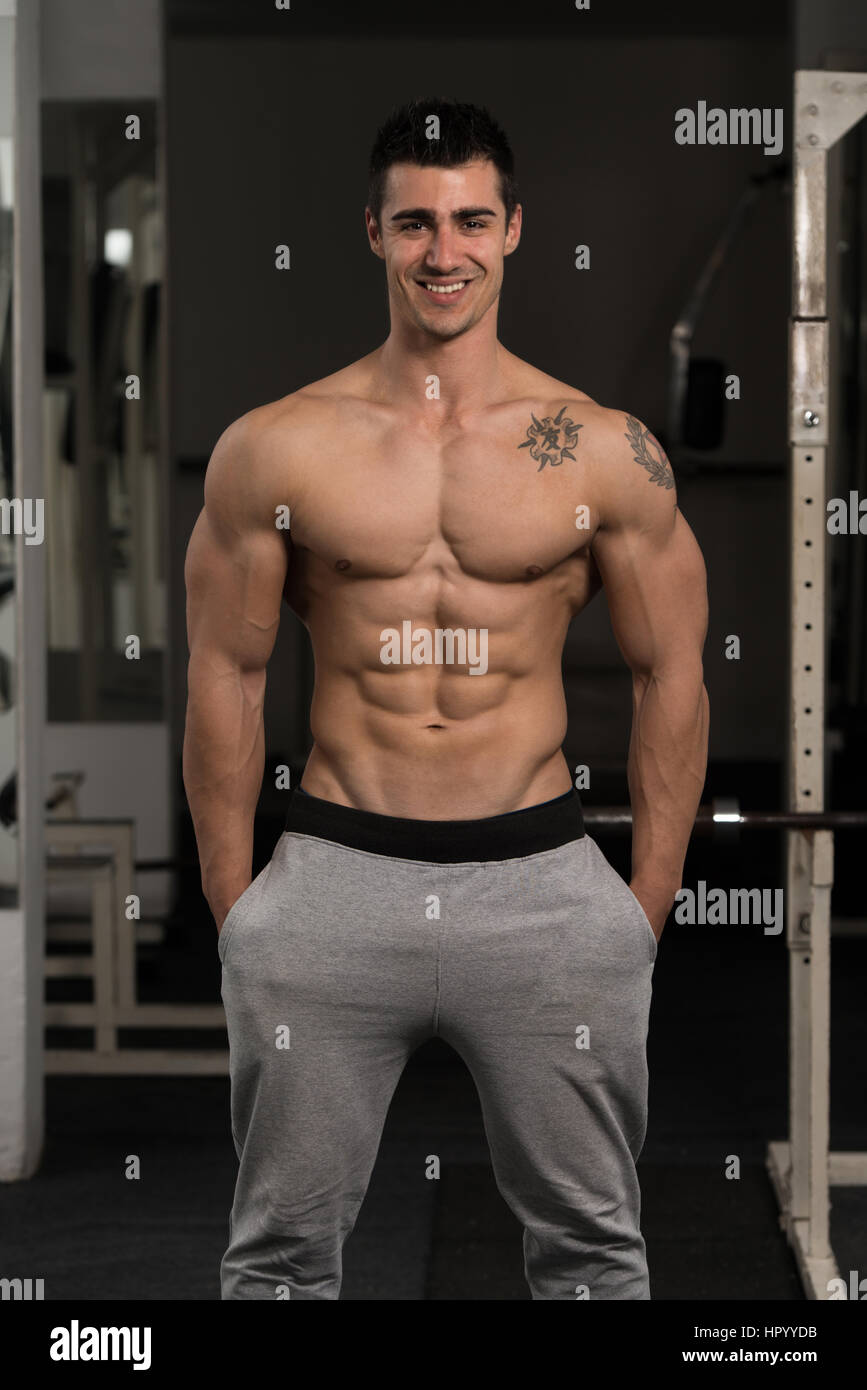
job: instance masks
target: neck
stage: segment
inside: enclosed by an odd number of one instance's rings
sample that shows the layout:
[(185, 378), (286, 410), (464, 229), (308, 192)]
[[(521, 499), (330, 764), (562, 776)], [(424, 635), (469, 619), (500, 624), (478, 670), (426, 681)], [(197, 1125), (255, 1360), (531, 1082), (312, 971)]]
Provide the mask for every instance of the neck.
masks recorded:
[[(488, 312), (467, 331), (447, 340), (437, 338), (414, 325), (393, 316), (389, 336), (376, 354), (381, 381), (382, 398), (397, 406), (426, 408), (434, 419), (443, 419), (490, 404), (504, 395), (507, 352), (496, 337), (496, 305), (492, 305)], [(427, 378), (437, 376), (439, 398), (430, 399)]]

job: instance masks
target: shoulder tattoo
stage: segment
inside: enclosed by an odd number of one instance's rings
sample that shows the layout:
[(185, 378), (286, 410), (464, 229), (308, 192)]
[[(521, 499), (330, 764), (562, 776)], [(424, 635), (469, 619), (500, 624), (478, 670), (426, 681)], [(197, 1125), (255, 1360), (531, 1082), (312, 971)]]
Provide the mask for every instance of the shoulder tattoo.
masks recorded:
[(624, 437), (630, 441), (635, 461), (648, 471), (651, 481), (666, 489), (671, 489), (676, 485), (671, 467), (664, 450), (649, 429), (643, 429), (641, 423), (634, 417), (626, 415), (627, 433)]
[(545, 416), (541, 421), (531, 412), (531, 425), (527, 427), (527, 438), (517, 448), (529, 448), (531, 457), (540, 463), (537, 471), (541, 471), (548, 464), (553, 467), (560, 466), (564, 460), (575, 460), (575, 455), (572, 451), (577, 445), (579, 431), (583, 426), (572, 421), (568, 416), (564, 419), (567, 406), (563, 406), (556, 417)]

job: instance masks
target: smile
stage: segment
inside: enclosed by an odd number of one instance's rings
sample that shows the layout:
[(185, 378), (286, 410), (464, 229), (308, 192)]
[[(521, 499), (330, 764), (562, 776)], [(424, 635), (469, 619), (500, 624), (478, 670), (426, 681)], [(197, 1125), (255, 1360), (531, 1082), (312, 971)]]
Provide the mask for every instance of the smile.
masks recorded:
[(457, 280), (452, 282), (422, 281), (417, 282), (424, 293), (441, 302), (445, 301), (453, 302), (461, 297), (466, 290), (471, 281), (467, 280)]

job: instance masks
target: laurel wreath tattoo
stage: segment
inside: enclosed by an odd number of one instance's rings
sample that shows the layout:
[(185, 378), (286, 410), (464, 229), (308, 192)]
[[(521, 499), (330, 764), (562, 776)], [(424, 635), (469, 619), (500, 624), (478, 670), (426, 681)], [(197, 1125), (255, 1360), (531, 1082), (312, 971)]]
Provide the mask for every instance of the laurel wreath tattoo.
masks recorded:
[[(649, 429), (643, 429), (640, 423), (635, 417), (627, 416), (627, 427), (628, 433), (624, 436), (630, 441), (635, 460), (648, 471), (651, 481), (666, 489), (672, 489), (675, 485), (674, 476), (664, 450)], [(659, 457), (654, 457), (647, 446), (649, 442)]]
[(562, 419), (567, 406), (563, 406), (555, 418), (548, 416), (539, 421), (531, 411), (532, 425), (527, 427), (527, 437), (517, 448), (529, 448), (530, 456), (540, 462), (537, 471), (541, 471), (547, 463), (552, 467), (560, 466), (564, 460), (575, 460), (575, 455), (571, 451), (577, 445), (578, 431), (584, 426), (572, 422), (570, 418)]

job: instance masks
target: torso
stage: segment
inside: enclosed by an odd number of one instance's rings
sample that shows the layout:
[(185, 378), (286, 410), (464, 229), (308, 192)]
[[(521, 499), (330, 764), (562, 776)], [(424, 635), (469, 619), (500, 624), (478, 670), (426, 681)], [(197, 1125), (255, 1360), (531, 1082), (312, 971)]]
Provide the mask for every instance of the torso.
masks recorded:
[[(376, 812), (427, 819), (462, 819), (494, 815), (532, 805), (567, 791), (572, 781), (561, 748), (567, 725), (560, 661), (568, 624), (601, 587), (590, 549), (597, 520), (591, 425), (603, 410), (588, 397), (516, 360), (509, 397), (455, 423), (423, 399), (412, 418), (365, 395), (367, 360), (266, 409), (274, 495), (281, 496), (280, 436), (293, 455), (290, 562), (283, 596), (310, 631), (317, 670), (310, 722), (315, 744), (302, 783), (311, 794)], [(434, 658), (436, 629), (472, 630), (465, 664), (441, 660), (383, 663), (390, 630), (401, 635), (391, 654), (408, 655), (406, 622), (414, 639), (427, 630)], [(486, 630), (486, 672), (481, 674), (483, 644)], [(533, 416), (548, 432), (539, 436)]]

